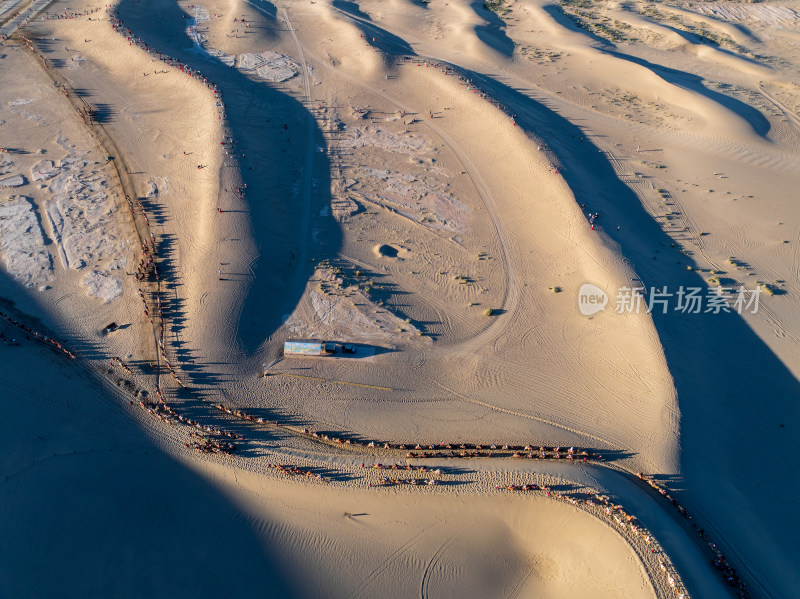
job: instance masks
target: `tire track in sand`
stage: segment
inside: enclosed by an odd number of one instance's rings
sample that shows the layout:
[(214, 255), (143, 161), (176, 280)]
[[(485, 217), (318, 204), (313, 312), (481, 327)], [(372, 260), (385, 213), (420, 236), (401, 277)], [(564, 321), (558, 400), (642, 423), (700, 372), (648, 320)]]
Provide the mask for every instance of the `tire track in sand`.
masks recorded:
[(421, 536), (429, 530), (422, 530), (415, 535), (405, 543), (398, 548), (368, 574), (357, 587), (348, 597), (348, 599), (354, 599), (360, 595), (374, 582), (378, 575), (401, 557), (415, 542)]
[[(300, 234), (301, 240), (294, 284), (295, 288), (299, 291), (304, 291), (307, 282), (303, 277), (304, 268), (308, 263), (310, 228), (310, 220), (314, 147), (314, 131), (316, 120), (308, 105), (311, 101), (311, 92), (310, 75), (302, 45), (297, 37), (295, 30), (289, 19), (287, 11), (282, 6), (279, 10), (296, 47), (303, 74), (307, 116), (307, 145), (305, 171), (305, 175), (303, 183), (303, 204), (302, 217), (300, 225)], [(260, 12), (264, 11), (251, 2), (247, 2)]]
[(426, 599), (428, 596), (428, 589), (430, 582), (430, 575), (433, 568), (438, 562), (443, 554), (452, 544), (458, 536), (460, 536), (465, 529), (461, 529), (456, 533), (447, 538), (439, 547), (432, 557), (427, 561), (420, 586), (420, 595), (421, 599)]
[(540, 417), (504, 408), (478, 400), (469, 398), (443, 385), (437, 381), (434, 381), (436, 385), (454, 395), (463, 401), (495, 411), (514, 416), (534, 420), (567, 431), (580, 436), (587, 437), (605, 444), (610, 448), (617, 449), (622, 449), (626, 451), (630, 451), (630, 449), (616, 441), (613, 442), (598, 436)]

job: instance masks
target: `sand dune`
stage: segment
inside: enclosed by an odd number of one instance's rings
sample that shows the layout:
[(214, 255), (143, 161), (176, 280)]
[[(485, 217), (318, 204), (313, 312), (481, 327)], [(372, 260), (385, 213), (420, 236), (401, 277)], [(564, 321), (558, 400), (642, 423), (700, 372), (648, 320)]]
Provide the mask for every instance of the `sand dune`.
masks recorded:
[[(796, 586), (797, 482), (783, 472), (798, 420), (798, 217), (795, 203), (800, 125), (793, 4), (540, 2), (315, 1), (311, 2), (124, 0), (110, 8), (91, 2), (28, 6), (6, 3), (2, 30), (18, 35), (1, 42), (0, 137), (0, 291), (7, 405), (3, 536), (7, 542), (0, 587), (13, 595), (109, 596), (253, 594), (309, 596), (701, 597), (736, 596), (712, 561), (724, 552), (750, 597), (788, 597)], [(314, 358), (283, 357), (283, 341), (298, 336), (358, 345), (356, 354)], [(727, 299), (727, 311), (675, 309), (686, 288), (696, 289), (706, 308)], [(607, 304), (590, 315), (577, 308), (587, 284)], [(733, 304), (738, 289), (760, 291), (758, 310)], [(647, 299), (662, 298), (653, 313), (634, 309), (635, 287)]]

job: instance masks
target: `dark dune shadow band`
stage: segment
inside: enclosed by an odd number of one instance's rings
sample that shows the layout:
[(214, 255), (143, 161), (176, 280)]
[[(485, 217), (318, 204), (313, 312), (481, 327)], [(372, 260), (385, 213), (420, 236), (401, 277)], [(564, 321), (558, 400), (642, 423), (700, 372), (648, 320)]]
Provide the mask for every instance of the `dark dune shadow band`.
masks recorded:
[[(247, 185), (247, 203), (251, 225), (258, 247), (258, 260), (252, 266), (248, 292), (238, 320), (239, 341), (245, 354), (254, 353), (283, 323), (283, 315), (292, 311), (300, 301), (305, 288), (292, 288), (291, 282), (297, 280), (307, 281), (313, 273), (313, 264), (295, 264), (296, 248), (305, 241), (282, 242), (290, 232), (296, 231), (301, 220), (302, 201), (294, 192), (295, 183), (302, 184), (306, 144), (324, 148), (326, 143), (321, 131), (315, 123), (313, 140), (306, 139), (306, 127), (309, 111), (299, 100), (265, 83), (254, 81), (212, 57), (193, 51), (193, 41), (185, 33), (186, 15), (175, 3), (162, 0), (139, 2), (123, 0), (118, 12), (133, 32), (152, 47), (178, 59), (202, 73), (218, 86), (225, 102), (229, 128), (236, 142), (237, 151), (245, 156), (239, 159), (242, 179)], [(314, 190), (310, 214), (315, 215), (316, 244), (308, 254), (320, 258), (336, 255), (341, 242), (341, 230), (332, 217), (316, 217), (322, 208), (330, 204), (330, 166), (325, 152), (314, 152)], [(157, 34), (146, 22), (154, 14), (164, 21)], [(268, 2), (262, 2), (266, 11), (270, 12)]]

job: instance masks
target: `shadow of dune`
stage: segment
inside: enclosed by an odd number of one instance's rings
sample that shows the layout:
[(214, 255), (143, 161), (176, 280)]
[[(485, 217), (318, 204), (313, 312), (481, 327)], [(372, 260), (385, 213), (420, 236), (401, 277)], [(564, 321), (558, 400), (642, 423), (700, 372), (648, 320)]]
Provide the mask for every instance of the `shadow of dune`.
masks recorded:
[[(737, 53), (721, 46), (718, 42), (703, 35), (682, 30), (665, 23), (659, 23), (659, 25), (671, 31), (692, 44), (709, 46), (721, 53), (746, 63), (762, 67), (765, 66), (756, 59), (749, 56)], [(730, 24), (744, 33), (748, 34), (745, 29), (732, 23)]]
[(614, 46), (611, 42), (578, 25), (574, 20), (563, 11), (563, 9), (555, 4), (547, 4), (541, 8), (557, 23), (566, 29), (579, 33), (587, 37), (593, 41), (603, 46)]
[[(315, 150), (327, 146), (322, 132), (314, 121), (313, 139), (307, 139), (309, 110), (298, 99), (276, 86), (252, 80), (216, 59), (193, 49), (193, 43), (184, 31), (185, 15), (175, 3), (162, 0), (141, 3), (125, 0), (119, 6), (119, 14), (127, 26), (150, 46), (189, 65), (218, 86), (225, 101), (229, 129), (236, 142), (235, 151), (246, 191), (247, 214), (221, 213), (218, 218), (247, 219), (255, 241), (258, 256), (254, 263), (230, 266), (231, 271), (246, 273), (249, 288), (239, 316), (238, 336), (242, 351), (247, 354), (254, 353), (283, 322), (284, 316), (292, 312), (304, 294), (306, 282), (314, 272), (313, 263), (297, 264), (301, 244), (309, 243), (308, 256), (318, 258), (336, 254), (341, 241), (341, 231), (332, 216), (317, 216), (322, 208), (330, 204), (330, 168), (325, 151), (315, 151), (313, 157), (313, 173), (305, 173), (306, 151), (309, 143)], [(309, 231), (309, 240), (297, 239), (303, 217), (303, 186), (305, 177), (313, 177), (310, 212), (313, 232)], [(220, 204), (225, 207), (235, 202), (230, 176), (224, 168)], [(164, 19), (158, 29), (148, 25), (154, 10)], [(220, 241), (220, 256), (226, 257), (227, 244), (240, 243), (229, 239)], [(303, 285), (293, 285), (291, 281), (301, 281)]]
[(286, 31), (285, 25), (278, 17), (278, 13), (276, 5), (268, 0), (254, 0), (249, 2), (252, 6), (256, 7), (257, 11), (265, 18), (266, 23), (264, 27), (258, 27), (265, 37), (271, 40), (277, 40), (279, 36), (279, 32)]
[[(357, 2), (346, 2), (342, 0), (333, 4), (334, 8), (342, 15), (350, 20), (362, 33), (364, 38), (370, 46), (389, 56), (396, 55), (414, 55), (415, 52), (406, 40), (374, 24), (368, 20), (369, 16), (362, 12)], [(346, 4), (346, 8), (340, 8), (341, 4)], [(364, 18), (358, 15), (365, 15)]]
[[(102, 334), (99, 323), (95, 336), (96, 342), (89, 338), (73, 336), (68, 328), (55, 327), (56, 331), (33, 314), (50, 311), (51, 307), (44, 304), (35, 293), (24, 287), (5, 272), (0, 271), (0, 288), (5, 289), (0, 297), (0, 310), (6, 313), (24, 326), (61, 344), (66, 349), (74, 353), (77, 357), (92, 361), (97, 360), (104, 361), (110, 359), (110, 355), (102, 344)], [(3, 329), (9, 337), (17, 338), (21, 343), (44, 348), (66, 362), (71, 361), (61, 350), (30, 333), (3, 320), (0, 320)], [(20, 300), (12, 300), (5, 296), (7, 288), (11, 292), (7, 295), (15, 296), (20, 295), (27, 296)], [(73, 294), (68, 294), (61, 299), (66, 299)]]
[(332, 5), (333, 7), (360, 19), (371, 21), (371, 18), (368, 14), (361, 11), (360, 6), (357, 2), (353, 2), (349, 0), (333, 0)]
[(278, 20), (278, 16), (277, 9), (276, 5), (268, 0), (256, 0), (258, 3), (259, 11), (262, 15), (266, 17), (270, 24), (275, 26), (279, 25)]
[[(301, 594), (285, 573), (288, 560), (281, 558), (285, 539), (258, 537), (253, 521), (219, 490), (149, 440), (118, 398), (114, 398), (80, 367), (51, 357), (42, 349), (21, 346), (10, 353), (0, 344), (0, 353), (11, 371), (4, 375), (3, 414), (0, 435), (6, 443), (0, 468), (0, 504), (6, 507), (0, 515), (0, 595), (7, 597), (169, 597), (189, 599), (253, 595), (256, 589), (259, 597), (295, 597)], [(50, 380), (47, 387), (28, 373), (32, 363)]]
[(515, 43), (505, 32), (506, 26), (505, 22), (495, 13), (485, 8), (482, 1), (474, 1), (469, 4), (474, 12), (489, 23), (487, 25), (476, 25), (474, 29), (478, 39), (495, 50), (509, 57), (513, 55)]
[(703, 84), (703, 78), (694, 74), (653, 63), (637, 57), (614, 50), (604, 48), (600, 50), (622, 60), (643, 66), (667, 82), (687, 90), (694, 92), (711, 100), (745, 120), (752, 128), (754, 132), (763, 137), (770, 131), (770, 121), (759, 111), (748, 104), (742, 101), (722, 93), (711, 90)]
[[(646, 68), (668, 83), (698, 94), (711, 100), (742, 118), (751, 126), (755, 133), (763, 137), (770, 131), (770, 124), (767, 118), (759, 111), (746, 103), (719, 92), (714, 91), (705, 86), (701, 77), (688, 72), (663, 66), (620, 51), (617, 46), (605, 39), (579, 26), (564, 13), (558, 6), (548, 5), (543, 8), (556, 22), (566, 28), (577, 32), (600, 44), (595, 49), (614, 57)], [(745, 58), (714, 46), (720, 51), (755, 64), (760, 64), (750, 58)], [(693, 41), (686, 37), (686, 32), (670, 28), (689, 41), (696, 43), (705, 43), (698, 39)]]
[[(792, 587), (778, 588), (800, 560), (796, 539), (800, 532), (800, 519), (786, 519), (781, 505), (795, 504), (800, 490), (800, 478), (783, 476), (781, 464), (747, 448), (768, 448), (771, 456), (791, 455), (800, 415), (800, 384), (782, 360), (756, 335), (743, 316), (733, 313), (686, 314), (673, 311), (666, 314), (654, 313), (653, 319), (677, 393), (681, 420), (681, 459), (687, 493), (680, 501), (713, 525), (719, 535), (733, 546), (745, 570), (769, 546), (770, 561), (760, 561), (752, 578), (773, 581), (774, 596), (786, 596)], [(563, 165), (561, 173), (580, 203), (586, 202), (589, 210), (599, 212), (608, 229), (601, 232), (611, 238), (647, 285), (675, 293), (679, 287), (709, 287), (697, 273), (686, 271), (686, 257), (643, 207), (638, 197), (620, 180), (606, 156), (579, 127), (531, 97), (488, 76), (458, 68), (492, 96), (509, 106), (522, 130), (546, 140)], [(781, 423), (796, 430), (788, 435)]]

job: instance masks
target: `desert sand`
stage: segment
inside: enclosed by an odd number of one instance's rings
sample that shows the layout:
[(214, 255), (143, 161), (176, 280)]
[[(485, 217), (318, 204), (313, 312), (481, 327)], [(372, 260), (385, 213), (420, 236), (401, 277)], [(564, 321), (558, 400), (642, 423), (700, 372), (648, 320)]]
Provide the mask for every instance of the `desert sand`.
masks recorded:
[[(0, 5), (0, 328), (4, 396), (0, 596), (215, 596), (234, 593), (306, 597), (791, 597), (798, 587), (798, 480), (790, 464), (800, 390), (800, 218), (796, 191), (800, 178), (799, 4), (795, 2), (458, 2), (402, 0), (225, 1), (120, 0), (114, 4), (6, 1)], [(300, 337), (357, 345), (356, 353), (319, 357), (283, 356), (283, 341)], [(584, 302), (587, 285), (607, 303), (590, 314)]]

